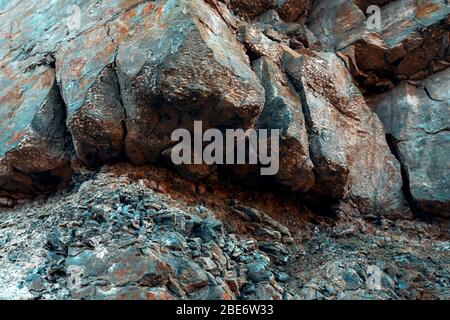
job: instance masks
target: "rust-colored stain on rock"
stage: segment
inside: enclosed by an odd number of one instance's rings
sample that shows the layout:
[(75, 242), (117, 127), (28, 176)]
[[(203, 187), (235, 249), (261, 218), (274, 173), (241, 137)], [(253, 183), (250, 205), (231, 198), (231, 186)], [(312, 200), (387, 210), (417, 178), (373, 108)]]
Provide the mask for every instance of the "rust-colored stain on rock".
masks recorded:
[(427, 16), (441, 9), (441, 6), (433, 3), (425, 3), (417, 8), (416, 14), (416, 18), (422, 18)]

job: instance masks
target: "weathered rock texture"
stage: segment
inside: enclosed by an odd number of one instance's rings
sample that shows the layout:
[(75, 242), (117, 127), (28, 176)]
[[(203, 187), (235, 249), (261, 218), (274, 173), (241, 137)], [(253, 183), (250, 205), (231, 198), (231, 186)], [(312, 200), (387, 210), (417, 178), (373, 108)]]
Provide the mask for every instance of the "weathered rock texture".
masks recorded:
[(402, 215), (404, 208), (402, 192), (402, 182), (400, 172), (400, 165), (390, 151), (385, 139), (382, 125), (376, 115), (370, 111), (358, 89), (352, 84), (352, 80), (345, 67), (335, 54), (324, 54), (305, 51), (296, 57), (288, 57), (285, 66), (287, 72), (302, 95), (302, 104), (310, 132), (310, 140), (311, 156), (316, 168), (317, 183), (315, 193), (328, 198), (341, 199), (347, 196), (353, 201), (361, 212), (369, 214), (374, 212), (387, 215)]
[(202, 120), (204, 130), (211, 127), (220, 128), (245, 127), (250, 125), (261, 110), (264, 104), (264, 90), (249, 65), (248, 58), (238, 43), (230, 22), (222, 18), (224, 8), (211, 5), (203, 1), (178, 1), (178, 6), (174, 7), (171, 1), (164, 1), (142, 12), (148, 16), (142, 18), (143, 22), (142, 29), (131, 26), (137, 32), (119, 44), (117, 56), (118, 75), (127, 116), (126, 155), (135, 164), (142, 164), (156, 161), (162, 152), (174, 143), (170, 141), (171, 132), (178, 128), (192, 128), (194, 120)]
[[(368, 95), (390, 89), (400, 81), (421, 79), (446, 67), (448, 63), (448, 5), (439, 1), (381, 1), (382, 30), (368, 30), (365, 12), (369, 3), (362, 1), (243, 1), (163, 0), (159, 1), (110, 1), (97, 5), (88, 1), (79, 7), (77, 3), (35, 3), (26, 10), (23, 2), (5, 5), (1, 14), (4, 19), (1, 57), (2, 69), (2, 110), (8, 120), (2, 131), (2, 190), (29, 193), (55, 188), (56, 184), (70, 180), (69, 155), (90, 167), (125, 160), (137, 165), (160, 163), (171, 167), (170, 152), (174, 144), (170, 138), (172, 131), (179, 128), (193, 129), (194, 120), (202, 120), (204, 128), (281, 129), (280, 172), (274, 177), (278, 185), (315, 201), (352, 203), (361, 214), (379, 216), (409, 216), (403, 192), (412, 189), (413, 177), (401, 179), (399, 159), (404, 169), (410, 166), (402, 152), (391, 152), (385, 140), (385, 133), (400, 141), (392, 128), (386, 127), (385, 114), (397, 114), (396, 109), (384, 106), (385, 97), (374, 97), (380, 104), (369, 109), (350, 75)], [(448, 182), (445, 178), (445, 145), (437, 143), (442, 159), (433, 169), (440, 182), (425, 191), (440, 199), (448, 195)], [(198, 181), (207, 178), (217, 166), (193, 165), (173, 168), (186, 178)], [(422, 96), (437, 86), (445, 88), (441, 77), (430, 77)], [(228, 171), (233, 175), (245, 171), (244, 177), (255, 178), (258, 170), (248, 168)], [(426, 111), (420, 113), (420, 122), (432, 126), (433, 121)], [(407, 85), (403, 83), (387, 95), (396, 101), (397, 92)], [(409, 147), (410, 157), (417, 158), (420, 147)], [(447, 107), (443, 100), (431, 98), (430, 102)], [(385, 124), (385, 130), (372, 110), (376, 111)], [(421, 158), (422, 172), (430, 170)], [(19, 12), (26, 12), (21, 20), (14, 19)], [(413, 194), (413, 206), (421, 200)], [(42, 11), (53, 15), (47, 20)], [(439, 129), (440, 135), (446, 136), (445, 129)], [(436, 211), (448, 211), (445, 205)]]
[(253, 67), (257, 75), (264, 87), (266, 92), (266, 103), (263, 111), (258, 119), (256, 126), (259, 129), (280, 129), (282, 136), (280, 146), (280, 170), (276, 178), (279, 182), (294, 191), (308, 192), (314, 184), (315, 180), (313, 172), (313, 164), (310, 159), (307, 133), (305, 120), (302, 112), (300, 99), (289, 79), (275, 63), (262, 56), (253, 62)]
[[(222, 222), (213, 214), (193, 213), (182, 203), (167, 201), (164, 209), (156, 195), (146, 202), (139, 194), (148, 187), (134, 185), (131, 198), (104, 199), (119, 191), (111, 178), (104, 184), (78, 189), (80, 179), (89, 180), (101, 166), (125, 162), (130, 172), (139, 166), (156, 165), (155, 174), (165, 166), (191, 182), (189, 194), (210, 192), (210, 199), (220, 196), (221, 186), (246, 188), (254, 192), (254, 199), (275, 201), (285, 216), (301, 209), (337, 217), (363, 233), (368, 227), (360, 221), (376, 221), (381, 227), (387, 218), (402, 224), (409, 218), (439, 220), (450, 217), (450, 145), (449, 124), (450, 4), (443, 0), (333, 0), (154, 0), (77, 0), (33, 1), (0, 1), (0, 206), (15, 206), (30, 198), (72, 186), (72, 196), (82, 202), (84, 207), (71, 208), (70, 223), (78, 223), (74, 239), (68, 240), (71, 230), (47, 234), (48, 264), (26, 281), (32, 292), (44, 292), (50, 282), (67, 284), (55, 296), (77, 298), (269, 298), (322, 297), (345, 298), (360, 295), (362, 271), (341, 271), (339, 266), (329, 265), (344, 281), (336, 285), (338, 292), (324, 294), (323, 284), (312, 280), (299, 292), (286, 287), (286, 268), (274, 271), (273, 264), (285, 267), (290, 252), (285, 245), (297, 240), (288, 229), (262, 212), (236, 200), (220, 204), (216, 212), (230, 212), (246, 222), (244, 230), (264, 241), (249, 243), (235, 235), (242, 227), (227, 233)], [(175, 128), (193, 130), (194, 121), (201, 120), (203, 129), (278, 129), (281, 133), (278, 173), (270, 178), (260, 176), (261, 165), (173, 165), (170, 155), (176, 143), (170, 139)], [(369, 5), (380, 5), (380, 27), (374, 29), (369, 22)], [(113, 233), (130, 233), (138, 238), (139, 246), (114, 240)], [(96, 192), (110, 184), (112, 192), (87, 199), (80, 192)], [(399, 293), (392, 288), (376, 297), (427, 297)], [(285, 197), (296, 200), (297, 210), (286, 210)], [(170, 174), (167, 179), (183, 185), (182, 180)], [(8, 259), (14, 263), (17, 253), (7, 252)], [(165, 195), (163, 186), (150, 187)], [(430, 296), (447, 297), (439, 290)], [(104, 236), (99, 247), (95, 234)], [(90, 243), (81, 249), (78, 243)]]
[(360, 9), (366, 7), (362, 2), (347, 0), (330, 1), (316, 1), (309, 19), (309, 28), (322, 42), (326, 50), (337, 51), (348, 59), (347, 64), (353, 75), (363, 89), (375, 92), (390, 90), (398, 82), (405, 79), (423, 79), (428, 75), (448, 67), (449, 63), (448, 50), (450, 6), (443, 1), (426, 0), (416, 1), (403, 0), (390, 2), (381, 8), (381, 29), (372, 29), (367, 23), (365, 12)]
[[(62, 86), (62, 94), (67, 107), (67, 125), (72, 134), (76, 153), (86, 165), (94, 165), (117, 159), (123, 154), (124, 142), (124, 112), (122, 108), (119, 86), (114, 67), (114, 60), (115, 46), (108, 34), (106, 27), (102, 26), (87, 32), (81, 36), (66, 43), (59, 48), (56, 55), (58, 80)], [(91, 47), (88, 53), (82, 48)]]
[(230, 0), (230, 5), (236, 12), (238, 14), (248, 18), (252, 19), (260, 15), (269, 9), (276, 9), (284, 20), (288, 22), (293, 22), (307, 16), (311, 7), (312, 0)]
[(389, 92), (371, 99), (370, 104), (380, 117), (384, 124), (386, 131), (391, 137), (391, 141), (406, 172), (412, 198), (422, 211), (448, 216), (450, 209), (450, 119), (450, 98), (448, 89), (450, 84), (450, 73), (448, 69), (428, 78), (418, 85), (414, 85), (404, 82), (393, 90)]
[(3, 86), (1, 93), (1, 105), (2, 125), (0, 133), (0, 186), (1, 194), (11, 193), (17, 197), (22, 193), (50, 190), (56, 188), (63, 179), (70, 177), (70, 167), (68, 149), (69, 144), (64, 123), (65, 111), (56, 82), (54, 70), (45, 66), (38, 66), (33, 70), (28, 71), (20, 75), (8, 74), (11, 78), (6, 77), (2, 79)]

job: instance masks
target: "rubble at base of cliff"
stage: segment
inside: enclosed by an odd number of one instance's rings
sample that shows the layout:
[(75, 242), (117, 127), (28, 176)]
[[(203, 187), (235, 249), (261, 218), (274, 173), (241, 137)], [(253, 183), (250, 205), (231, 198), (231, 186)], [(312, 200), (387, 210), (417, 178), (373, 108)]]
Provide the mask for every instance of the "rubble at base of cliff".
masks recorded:
[(43, 200), (39, 200), (1, 212), (0, 220), (0, 299), (7, 299), (276, 299), (450, 299), (450, 239), (448, 222), (430, 223), (415, 221), (394, 222), (383, 219), (376, 224), (358, 218), (321, 216), (313, 214), (297, 203), (288, 205), (294, 199), (283, 199), (284, 207), (277, 204), (261, 191), (246, 191), (232, 185), (228, 191), (224, 186), (207, 187), (182, 180), (167, 172), (152, 168), (136, 169), (124, 164), (84, 176), (72, 191)]
[[(215, 300), (450, 299), (450, 1), (439, 0), (77, 0), (0, 0), (0, 251), (0, 299), (80, 299)], [(227, 148), (214, 149), (215, 161), (196, 160), (201, 147), (218, 143), (221, 133), (252, 131), (245, 147), (235, 155)], [(192, 161), (175, 161), (172, 156), (179, 150), (175, 136), (178, 129), (196, 138), (197, 123), (205, 132), (202, 141), (190, 141), (195, 150), (178, 152)], [(252, 153), (251, 143), (273, 129), (280, 142)], [(279, 169), (271, 176), (264, 175), (263, 149), (270, 151), (272, 164)], [(376, 28), (369, 22), (379, 14), (382, 23)], [(210, 128), (217, 136), (206, 139)]]

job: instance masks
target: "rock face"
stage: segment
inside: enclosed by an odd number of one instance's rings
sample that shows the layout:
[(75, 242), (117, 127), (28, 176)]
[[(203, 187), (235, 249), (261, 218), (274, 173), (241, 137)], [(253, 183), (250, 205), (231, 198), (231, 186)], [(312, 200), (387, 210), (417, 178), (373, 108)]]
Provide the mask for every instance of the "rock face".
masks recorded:
[(373, 5), (382, 6), (383, 6), (393, 1), (391, 0), (354, 0), (355, 4), (364, 12), (366, 12), (368, 8), (369, 7)]
[(253, 62), (253, 67), (257, 75), (265, 89), (266, 95), (266, 103), (263, 111), (259, 117), (256, 126), (259, 129), (280, 129), (282, 136), (280, 146), (280, 167), (281, 169), (275, 179), (283, 185), (294, 191), (308, 192), (314, 184), (315, 180), (313, 169), (313, 165), (310, 159), (308, 139), (305, 120), (303, 114), (301, 101), (289, 79), (274, 62), (263, 57)]
[(143, 31), (119, 45), (117, 56), (118, 75), (127, 116), (127, 134), (125, 144), (127, 157), (135, 164), (141, 164), (158, 160), (161, 152), (173, 144), (170, 140), (171, 131), (180, 128), (192, 129), (194, 120), (202, 120), (204, 130), (213, 127), (246, 127), (252, 124), (264, 105), (264, 90), (249, 66), (248, 58), (238, 43), (231, 26), (221, 18), (223, 7), (212, 7), (203, 1), (178, 1), (179, 5), (173, 9), (171, 1), (163, 2), (152, 8), (144, 20), (148, 25), (143, 25)]
[(70, 178), (69, 147), (69, 142), (64, 124), (65, 112), (56, 82), (54, 70), (45, 66), (38, 66), (33, 70), (26, 71), (22, 74), (18, 73), (22, 70), (13, 70), (2, 79), (1, 108), (2, 121), (0, 135), (0, 194), (22, 193), (52, 190), (61, 182)]
[[(0, 4), (2, 24), (0, 31), (0, 63), (1, 67), (0, 82), (1, 86), (0, 111), (6, 120), (1, 126), (0, 148), (1, 152), (1, 188), (8, 196), (17, 197), (19, 193), (27, 193), (54, 189), (59, 183), (70, 180), (70, 158), (72, 151), (70, 135), (64, 123), (70, 111), (66, 109), (60, 92), (71, 94), (69, 103), (83, 103), (82, 94), (82, 76), (70, 78), (72, 90), (59, 90), (63, 85), (57, 83), (55, 73), (55, 53), (59, 44), (64, 44), (76, 35), (110, 19), (119, 12), (136, 5), (137, 1), (108, 1), (96, 6), (94, 1), (83, 2), (80, 8), (78, 1), (36, 1), (30, 4), (19, 0)], [(82, 69), (80, 61), (71, 65), (77, 70)], [(74, 133), (87, 130), (76, 126)], [(99, 137), (91, 137), (91, 145), (103, 142), (92, 141)], [(91, 45), (94, 51), (100, 48)], [(84, 16), (80, 12), (90, 12)], [(86, 53), (77, 52), (87, 57)], [(91, 96), (96, 94), (91, 90)]]
[(315, 166), (317, 181), (314, 193), (333, 199), (341, 199), (347, 196), (352, 200), (361, 212), (367, 214), (375, 212), (388, 216), (402, 216), (405, 212), (399, 163), (391, 153), (385, 139), (382, 125), (377, 117), (368, 107), (358, 89), (352, 84), (352, 80), (345, 67), (336, 55), (306, 51), (296, 57), (287, 57), (285, 65), (287, 72), (301, 94), (303, 107), (310, 134), (309, 140), (311, 152), (311, 157)]
[(449, 171), (450, 165), (449, 159), (450, 153), (450, 136), (449, 132), (450, 124), (450, 97), (448, 91), (450, 83), (450, 73), (448, 69), (428, 78), (417, 86), (404, 82), (390, 92), (370, 99), (371, 106), (377, 113), (383, 122), (386, 131), (392, 138), (392, 143), (407, 174), (411, 196), (420, 209), (426, 212), (444, 216), (448, 216), (450, 212), (450, 175)]
[[(399, 151), (391, 152), (384, 137), (397, 139), (395, 130), (385, 125), (384, 130), (377, 117), (367, 106), (353, 79), (368, 96), (391, 89), (400, 81), (421, 79), (446, 67), (448, 63), (448, 5), (439, 1), (380, 1), (373, 4), (381, 6), (382, 29), (370, 29), (365, 11), (370, 3), (356, 0), (322, 1), (241, 1), (167, 0), (137, 1), (108, 1), (99, 5), (87, 0), (80, 6), (75, 2), (34, 3), (27, 11), (20, 0), (15, 6), (4, 4), (2, 14), (4, 21), (1, 55), (2, 75), (2, 110), (9, 121), (2, 126), (1, 187), (5, 195), (18, 197), (10, 192), (31, 193), (55, 188), (60, 182), (70, 181), (70, 157), (89, 167), (125, 160), (135, 165), (162, 164), (173, 169), (187, 179), (198, 181), (210, 178), (217, 167), (204, 164), (173, 166), (170, 157), (172, 147), (171, 132), (182, 127), (192, 131), (194, 121), (201, 120), (204, 128), (280, 129), (282, 135), (280, 150), (280, 169), (274, 179), (278, 187), (320, 203), (349, 202), (358, 212), (368, 216), (409, 217), (404, 195), (414, 178), (402, 182), (398, 157), (407, 170), (406, 156)], [(246, 167), (225, 173), (254, 181), (258, 170)], [(439, 182), (427, 198), (445, 199), (449, 192)], [(426, 79), (428, 93), (443, 84), (440, 76)], [(443, 154), (433, 176), (445, 177), (446, 160)], [(381, 103), (373, 108), (385, 123), (384, 112), (395, 113)], [(33, 26), (41, 12), (49, 12), (53, 17)], [(418, 145), (409, 147), (409, 159), (420, 155)], [(419, 122), (433, 127), (426, 112)], [(26, 12), (19, 24), (15, 17), (22, 11)], [(390, 95), (370, 98), (383, 102)], [(397, 100), (398, 88), (389, 93)], [(413, 196), (412, 207), (422, 198)], [(428, 212), (446, 211), (441, 207)], [(424, 164), (420, 172), (430, 171)], [(433, 103), (446, 103), (432, 98)]]
[[(0, 208), (0, 299), (130, 299), (134, 300), (211, 299), (267, 300), (278, 299), (448, 299), (449, 261), (450, 244), (445, 235), (449, 226), (412, 221), (393, 224), (384, 220), (382, 229), (360, 220), (331, 221), (299, 210), (298, 206), (291, 206), (288, 199), (264, 201), (265, 195), (257, 200), (259, 209), (232, 197), (250, 191), (237, 187), (230, 188), (224, 197), (217, 188), (201, 194), (189, 187), (190, 183), (169, 172), (164, 176), (161, 169), (146, 167), (139, 174), (139, 168), (114, 166), (85, 180), (76, 190), (54, 198), (47, 203), (34, 202), (14, 208)], [(275, 215), (281, 205), (284, 216)], [(297, 226), (287, 223), (294, 216)]]
[(234, 9), (236, 13), (247, 17), (251, 19), (256, 17), (261, 14), (265, 11), (272, 8), (276, 8), (276, 0), (255, 0), (257, 1), (249, 0), (230, 0), (230, 6)]
[(278, 11), (283, 19), (288, 22), (293, 22), (299, 20), (300, 18), (307, 17), (313, 1), (311, 0), (283, 0), (278, 2)]
[[(450, 95), (450, 4), (442, 0), (221, 0), (33, 0), (0, 1), (0, 208), (0, 242), (0, 298), (145, 299), (254, 299), (449, 298), (448, 219), (450, 215)], [(241, 165), (214, 163), (174, 164), (170, 155), (178, 143), (170, 138), (175, 129), (194, 130), (194, 122), (201, 121), (203, 131), (213, 128), (225, 133), (228, 129), (280, 130), (279, 150), (258, 150), (259, 162)], [(261, 175), (263, 151), (273, 151), (279, 170), (271, 177)], [(380, 16), (367, 10), (372, 5), (380, 6)]]
[[(450, 7), (442, 1), (425, 0), (421, 1), (392, 1), (381, 8), (380, 17), (380, 29), (372, 28), (367, 22), (365, 11), (367, 4), (361, 1), (341, 0), (330, 2), (317, 0), (309, 18), (309, 28), (322, 42), (327, 50), (337, 51), (348, 58), (347, 64), (353, 75), (363, 89), (377, 92), (389, 90), (398, 82), (405, 79), (422, 79), (435, 72), (446, 68), (449, 62), (448, 55), (448, 27), (450, 11)], [(372, 0), (371, 4), (383, 4), (387, 2), (376, 3)]]
[[(62, 87), (62, 94), (67, 107), (67, 124), (74, 140), (74, 146), (78, 156), (87, 165), (93, 166), (117, 159), (123, 154), (124, 142), (124, 112), (122, 108), (118, 82), (114, 67), (115, 46), (108, 34), (105, 26), (94, 29), (62, 45), (56, 54), (58, 80)], [(87, 47), (92, 47), (88, 52), (82, 49)]]

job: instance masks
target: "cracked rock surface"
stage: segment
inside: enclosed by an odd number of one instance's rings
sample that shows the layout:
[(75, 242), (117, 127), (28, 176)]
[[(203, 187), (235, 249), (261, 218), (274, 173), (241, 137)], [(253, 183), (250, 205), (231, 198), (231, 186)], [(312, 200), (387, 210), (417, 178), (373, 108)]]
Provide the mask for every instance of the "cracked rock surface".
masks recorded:
[[(0, 298), (129, 299), (449, 299), (448, 249), (450, 206), (450, 143), (449, 122), (450, 4), (443, 0), (249, 0), (77, 0), (33, 1), (0, 1), (0, 278)], [(194, 130), (194, 121), (202, 121), (202, 129), (280, 129), (279, 172), (273, 176), (260, 176), (261, 163), (244, 165), (211, 164), (175, 165), (170, 156), (176, 142), (170, 140), (174, 129)], [(371, 4), (380, 6), (380, 29), (367, 24)]]
[(392, 142), (406, 173), (412, 198), (419, 208), (423, 211), (448, 216), (450, 207), (450, 188), (449, 163), (450, 137), (449, 133), (450, 123), (450, 100), (448, 94), (448, 88), (450, 84), (449, 69), (431, 76), (418, 84), (412, 84), (404, 82), (391, 91), (371, 99), (371, 105), (383, 122), (387, 133), (391, 136)]

